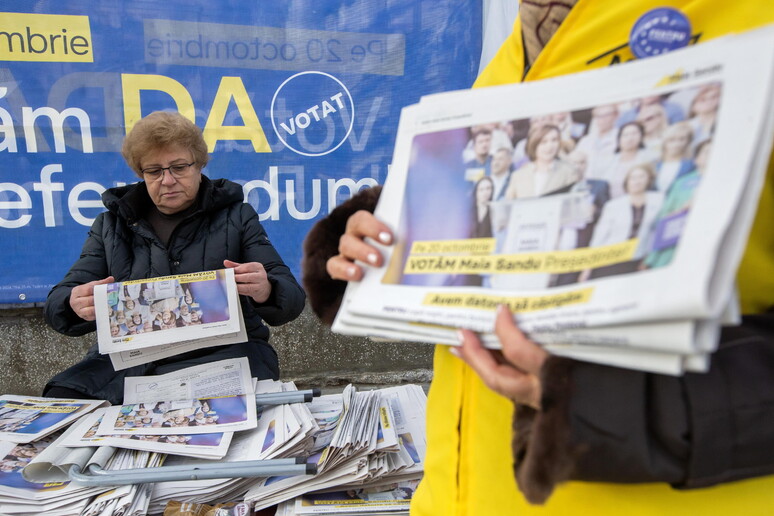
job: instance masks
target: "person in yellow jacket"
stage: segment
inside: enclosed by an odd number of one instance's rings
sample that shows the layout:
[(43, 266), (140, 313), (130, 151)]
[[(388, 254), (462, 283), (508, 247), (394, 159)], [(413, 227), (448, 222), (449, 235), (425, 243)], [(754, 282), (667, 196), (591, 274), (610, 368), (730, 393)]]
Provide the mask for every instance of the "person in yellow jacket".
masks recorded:
[[(740, 327), (725, 330), (709, 372), (676, 378), (578, 362), (549, 356), (521, 335), (507, 312), (499, 312), (496, 329), (505, 349), (500, 357), (481, 348), (472, 332), (460, 332), (463, 345), (455, 355), (445, 346), (436, 347), (433, 378), (428, 401), (426, 475), (412, 502), (411, 515), (576, 515), (585, 513), (627, 515), (761, 515), (774, 513), (774, 239), (774, 167), (771, 163), (738, 278), (744, 321)], [(689, 44), (774, 23), (774, 10), (766, 2), (746, 0), (730, 3), (695, 0), (622, 1), (618, 0), (533, 0), (522, 3), (512, 34), (476, 82), (475, 87), (547, 78), (647, 57), (635, 28), (650, 17), (665, 14), (690, 33)], [(380, 189), (364, 190), (315, 226), (305, 241), (304, 282), (313, 308), (324, 321), (333, 321), (346, 281), (359, 280), (365, 271), (355, 261), (380, 265), (383, 257), (363, 239), (369, 237), (391, 244), (390, 230), (371, 215)], [(772, 66), (756, 62), (751, 55), (751, 66)]]

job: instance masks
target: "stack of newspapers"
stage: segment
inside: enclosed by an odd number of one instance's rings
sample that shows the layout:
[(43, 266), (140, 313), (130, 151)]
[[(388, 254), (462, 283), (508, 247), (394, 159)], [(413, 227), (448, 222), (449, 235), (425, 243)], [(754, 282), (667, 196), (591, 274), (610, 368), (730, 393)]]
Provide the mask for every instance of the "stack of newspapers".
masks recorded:
[(500, 346), (492, 331), (497, 306), (508, 305), (522, 330), (552, 353), (592, 362), (675, 375), (706, 369), (723, 325), (739, 324), (739, 310), (734, 281), (756, 210), (772, 146), (774, 29), (770, 27), (722, 38), (657, 57), (543, 81), (432, 95), (402, 110), (392, 165), (375, 214), (395, 231), (397, 245), (381, 248), (387, 260), (383, 267), (369, 270), (361, 283), (349, 285), (333, 330), (348, 334), (454, 345), (456, 327), (479, 331), (487, 347)]
[[(234, 478), (214, 480), (197, 480), (157, 483), (153, 490), (148, 513), (161, 513), (171, 500), (199, 503), (236, 501), (246, 503), (257, 511), (314, 491), (329, 489), (358, 491), (400, 482), (418, 482), (423, 473), (425, 398), (423, 390), (419, 386), (408, 385), (372, 391), (358, 392), (350, 385), (340, 394), (326, 395), (304, 404), (287, 404), (263, 409), (257, 430), (237, 433), (223, 461), (230, 462), (289, 457), (306, 457), (307, 462), (318, 466), (316, 475), (287, 475), (253, 478)], [(199, 467), (209, 462), (180, 456), (168, 456), (165, 465)], [(405, 511), (407, 502), (399, 502)]]
[[(350, 492), (374, 507), (377, 496), (401, 496), (392, 509), (404, 511), (423, 472), (425, 395), (421, 387), (410, 385), (360, 392), (350, 385), (340, 394), (325, 395), (305, 404), (292, 382), (251, 379), (247, 359), (239, 358), (198, 366), (160, 376), (126, 378), (124, 405), (110, 407), (99, 401), (31, 399), (10, 396), (0, 397), (0, 424), (8, 427), (7, 436), (16, 442), (1, 443), (5, 452), (0, 479), (0, 514), (28, 514), (36, 512), (61, 515), (162, 513), (170, 501), (197, 503), (245, 502), (260, 509), (322, 489)], [(114, 471), (145, 468), (149, 475), (156, 466), (167, 466), (192, 472), (191, 480), (143, 482), (148, 475), (139, 476), (129, 486), (85, 487), (72, 478), (73, 468), (85, 473), (95, 466), (104, 475)], [(303, 458), (304, 462), (261, 475), (235, 473), (216, 480), (192, 473), (209, 469), (281, 458)], [(309, 476), (307, 464), (316, 464), (317, 473)]]
[[(413, 492), (409, 485), (416, 486), (424, 472), (425, 434), (425, 415), (426, 395), (420, 386), (404, 385), (371, 391), (359, 392), (347, 387), (342, 396), (327, 396), (312, 402), (310, 408), (323, 431), (316, 435), (309, 460), (318, 464), (318, 474), (312, 477), (272, 477), (260, 480), (249, 489), (243, 500), (258, 510), (290, 500), (289, 507), (296, 504), (295, 498), (308, 493), (320, 491), (340, 493), (348, 492), (359, 501), (369, 500), (365, 493), (370, 493), (396, 490), (398, 484), (405, 486), (401, 500), (395, 503), (393, 510), (406, 511)], [(326, 494), (321, 497), (329, 501), (339, 499), (338, 493), (331, 498)], [(371, 511), (380, 510), (379, 504), (371, 504)], [(315, 505), (333, 505), (328, 503), (319, 503)]]
[[(153, 487), (153, 483), (137, 483), (108, 488), (99, 488), (104, 491), (92, 497), (82, 499), (83, 508), (78, 512), (73, 513), (81, 516), (102, 515), (140, 515), (147, 514)], [(119, 449), (108, 459), (104, 469), (108, 471), (133, 470), (157, 467), (164, 463), (164, 454), (148, 452), (140, 452), (124, 449)], [(69, 485), (77, 485), (75, 482)]]
[(302, 495), (278, 505), (275, 516), (328, 515), (338, 515), (345, 514), (353, 516), (384, 515), (401, 515), (408, 514), (411, 497), (419, 484), (419, 480), (396, 482), (384, 485), (375, 485), (364, 488), (315, 492)]

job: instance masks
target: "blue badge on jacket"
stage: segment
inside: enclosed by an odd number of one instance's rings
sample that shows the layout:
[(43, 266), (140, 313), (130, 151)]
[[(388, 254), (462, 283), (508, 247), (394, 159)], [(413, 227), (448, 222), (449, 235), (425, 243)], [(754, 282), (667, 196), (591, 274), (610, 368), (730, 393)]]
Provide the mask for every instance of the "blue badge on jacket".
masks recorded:
[(634, 55), (638, 58), (657, 56), (688, 45), (691, 37), (691, 25), (689, 19), (679, 10), (668, 7), (661, 7), (649, 11), (640, 17), (634, 25), (630, 34), (629, 45)]

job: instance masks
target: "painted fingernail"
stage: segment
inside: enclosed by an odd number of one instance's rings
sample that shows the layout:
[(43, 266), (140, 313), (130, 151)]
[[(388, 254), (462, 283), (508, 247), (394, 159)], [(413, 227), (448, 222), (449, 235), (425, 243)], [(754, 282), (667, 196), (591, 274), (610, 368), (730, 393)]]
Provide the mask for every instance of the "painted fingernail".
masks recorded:
[(457, 331), (456, 329), (456, 336), (459, 343), (462, 344), (464, 343), (465, 337), (462, 331), (458, 329)]
[(357, 268), (354, 266), (352, 266), (347, 269), (347, 275), (352, 278), (356, 276), (357, 272)]
[(370, 263), (375, 265), (377, 263), (378, 259), (378, 257), (376, 253), (369, 253), (367, 256), (367, 261)]
[(448, 349), (451, 354), (458, 358), (461, 358), (461, 355), (459, 349), (453, 346), (450, 346)]
[(385, 231), (379, 233), (378, 237), (379, 241), (383, 243), (384, 244), (390, 244), (392, 240), (390, 233), (389, 233)]

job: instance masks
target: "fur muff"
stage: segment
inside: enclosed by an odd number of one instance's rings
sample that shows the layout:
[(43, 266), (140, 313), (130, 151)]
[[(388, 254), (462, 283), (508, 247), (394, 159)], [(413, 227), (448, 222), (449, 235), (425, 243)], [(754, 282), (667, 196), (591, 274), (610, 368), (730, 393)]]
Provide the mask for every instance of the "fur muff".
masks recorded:
[(545, 363), (541, 372), (543, 392), (540, 411), (525, 405), (516, 404), (513, 422), (513, 441), (514, 473), (519, 488), (531, 504), (542, 504), (550, 497), (556, 485), (569, 479), (573, 472), (575, 462), (583, 450), (571, 442), (568, 401), (571, 397), (571, 376), (574, 361), (552, 355)]
[(325, 218), (317, 222), (310, 231), (304, 241), (302, 267), (303, 283), (311, 308), (324, 324), (331, 326), (340, 306), (347, 283), (344, 281), (331, 279), (326, 269), (327, 260), (338, 254), (340, 236), (344, 234), (349, 217), (356, 212), (362, 210), (374, 212), (381, 190), (381, 186), (377, 186), (362, 191), (336, 208)]

